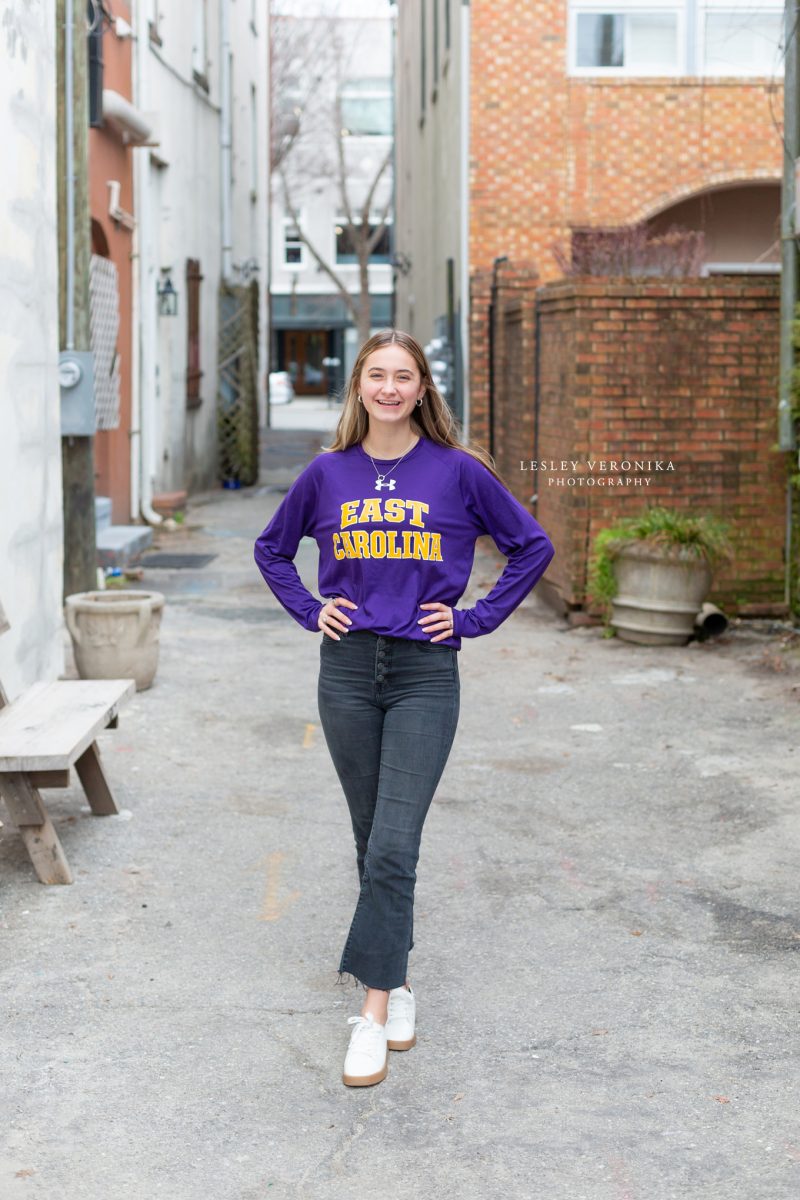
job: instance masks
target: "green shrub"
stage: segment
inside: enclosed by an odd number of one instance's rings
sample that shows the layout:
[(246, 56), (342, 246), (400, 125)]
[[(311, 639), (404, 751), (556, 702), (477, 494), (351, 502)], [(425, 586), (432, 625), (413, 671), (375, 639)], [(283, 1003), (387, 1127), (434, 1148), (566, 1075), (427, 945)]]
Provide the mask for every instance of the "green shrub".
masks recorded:
[(632, 541), (645, 541), (652, 546), (681, 547), (698, 558), (704, 558), (711, 564), (732, 557), (732, 547), (728, 523), (711, 516), (697, 516), (654, 504), (631, 517), (622, 518), (596, 535), (589, 564), (588, 591), (590, 598), (602, 605), (607, 632), (611, 613), (611, 601), (616, 593), (617, 586), (613, 563), (620, 550)]

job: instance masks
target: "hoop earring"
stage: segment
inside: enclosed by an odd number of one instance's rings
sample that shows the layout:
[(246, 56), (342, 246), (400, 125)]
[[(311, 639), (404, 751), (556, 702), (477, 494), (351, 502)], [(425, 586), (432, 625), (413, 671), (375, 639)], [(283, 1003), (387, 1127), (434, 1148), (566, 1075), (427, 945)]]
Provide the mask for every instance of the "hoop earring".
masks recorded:
[(419, 397), (416, 402), (416, 406), (421, 407), (423, 403), (423, 398)]
[(357, 402), (361, 402), (363, 405), (363, 402), (360, 394), (358, 394), (357, 397)]

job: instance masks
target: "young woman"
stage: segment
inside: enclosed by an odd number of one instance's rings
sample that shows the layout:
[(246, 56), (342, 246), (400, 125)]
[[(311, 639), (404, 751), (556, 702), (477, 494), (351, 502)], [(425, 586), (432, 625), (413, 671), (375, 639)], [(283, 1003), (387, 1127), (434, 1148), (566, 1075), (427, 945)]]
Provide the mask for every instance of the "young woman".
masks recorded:
[[(416, 998), (405, 974), (413, 938), (414, 887), (423, 824), (454, 740), (461, 704), (457, 655), (463, 638), (488, 634), (507, 618), (542, 577), (555, 552), (546, 532), (500, 480), (487, 454), (458, 441), (453, 415), (434, 385), (424, 351), (409, 334), (388, 329), (371, 336), (357, 355), (333, 442), (300, 473), (255, 545), (255, 559), (268, 585), (282, 605), (307, 631), (321, 632), (318, 706), (324, 735), (348, 804), (354, 836), (360, 892), (339, 966), (367, 991), (360, 1015), (348, 1018), (353, 1027), (342, 1079), (348, 1087), (378, 1083), (387, 1075), (388, 1049), (403, 1050), (415, 1045)], [(489, 533), (508, 561), (495, 587), (472, 608), (455, 608), (469, 581), (477, 536)], [(302, 536), (313, 536), (319, 545), (319, 600), (303, 586), (293, 562)]]

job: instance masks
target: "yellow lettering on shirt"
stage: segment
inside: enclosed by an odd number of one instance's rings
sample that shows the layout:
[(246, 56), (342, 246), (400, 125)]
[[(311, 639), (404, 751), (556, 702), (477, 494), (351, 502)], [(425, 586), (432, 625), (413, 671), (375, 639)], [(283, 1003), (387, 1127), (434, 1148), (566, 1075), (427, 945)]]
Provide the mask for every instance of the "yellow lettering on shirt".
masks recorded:
[[(341, 503), (340, 530), (332, 533), (333, 552), (336, 559), (411, 559), (443, 562), (440, 532), (424, 530), (425, 516), (431, 508), (426, 502), (395, 497), (370, 497)], [(397, 524), (405, 522), (413, 528), (383, 530), (349, 529), (352, 525), (379, 523), (383, 521)]]
[(424, 527), (424, 523), (422, 519), (423, 510), (426, 514), (429, 510), (429, 504), (419, 501), (410, 500), (406, 502), (406, 506), (412, 510), (413, 514), (410, 524), (415, 526)]
[(380, 498), (376, 497), (365, 500), (358, 518), (359, 522), (378, 522), (382, 519)]
[(366, 530), (354, 530), (351, 535), (352, 542), (356, 549), (356, 556), (360, 558), (366, 558), (370, 557), (369, 552), (369, 536)]

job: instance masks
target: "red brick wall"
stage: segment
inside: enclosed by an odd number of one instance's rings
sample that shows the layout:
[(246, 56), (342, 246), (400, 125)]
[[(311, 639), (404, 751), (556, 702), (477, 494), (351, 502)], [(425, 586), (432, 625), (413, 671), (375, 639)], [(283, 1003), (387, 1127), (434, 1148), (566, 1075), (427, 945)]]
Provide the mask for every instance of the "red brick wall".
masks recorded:
[(470, 441), (488, 449), (489, 443), (488, 429), (489, 363), (489, 314), (492, 284), (492, 270), (475, 272), (470, 280), (469, 321), (470, 353), (470, 405), (468, 429)]
[[(120, 421), (117, 429), (98, 431), (94, 439), (95, 493), (112, 499), (112, 519), (115, 524), (127, 524), (131, 517), (132, 340), (133, 235), (131, 231), (113, 221), (109, 214), (109, 180), (121, 181), (120, 206), (129, 213), (134, 212), (133, 151), (110, 127), (89, 129), (89, 184), (91, 215), (102, 231), (108, 245), (108, 253), (118, 270), (120, 324), (117, 343), (120, 359)], [(115, 90), (129, 100), (132, 96), (132, 41), (119, 39), (108, 27), (103, 35), (104, 87)], [(107, 7), (113, 16), (132, 22), (131, 5), (123, 0), (113, 0)]]
[[(495, 459), (513, 491), (523, 503), (539, 491), (533, 511), (553, 539), (557, 552), (542, 587), (561, 608), (583, 607), (591, 542), (600, 529), (652, 502), (730, 520), (735, 540), (735, 560), (716, 571), (711, 599), (731, 614), (783, 603), (785, 486), (791, 456), (777, 452), (778, 282), (772, 277), (717, 277), (711, 280), (655, 281), (588, 280), (550, 284), (539, 289), (540, 337), (538, 440), (534, 433), (536, 410), (534, 289), (501, 292), (501, 352), (496, 358), (497, 385), (506, 385), (495, 428)], [(555, 470), (522, 470), (532, 460), (558, 464)], [(665, 470), (634, 468), (639, 460), (663, 463)], [(630, 461), (630, 469), (601, 469), (600, 463)], [(641, 483), (609, 486), (610, 479), (641, 479)]]
[[(489, 319), (493, 293), (497, 312), (502, 314), (508, 305), (523, 304), (527, 322), (532, 314), (532, 298), (539, 280), (538, 272), (533, 264), (524, 262), (502, 262), (496, 268), (474, 273), (471, 279), (470, 318), (471, 359), (470, 364), (470, 416), (469, 427), (470, 441), (490, 450), (489, 409), (489, 366), (491, 354), (489, 340)], [(494, 355), (496, 376), (494, 401), (495, 425), (506, 418), (509, 391), (532, 386), (532, 376), (524, 374), (532, 369), (533, 358), (522, 360), (513, 343), (510, 354), (517, 354), (518, 370), (507, 359), (504, 341), (506, 336), (504, 320), (496, 317)], [(529, 337), (520, 330), (520, 337)], [(512, 419), (510, 409), (506, 419)], [(509, 332), (512, 343), (514, 334)]]

